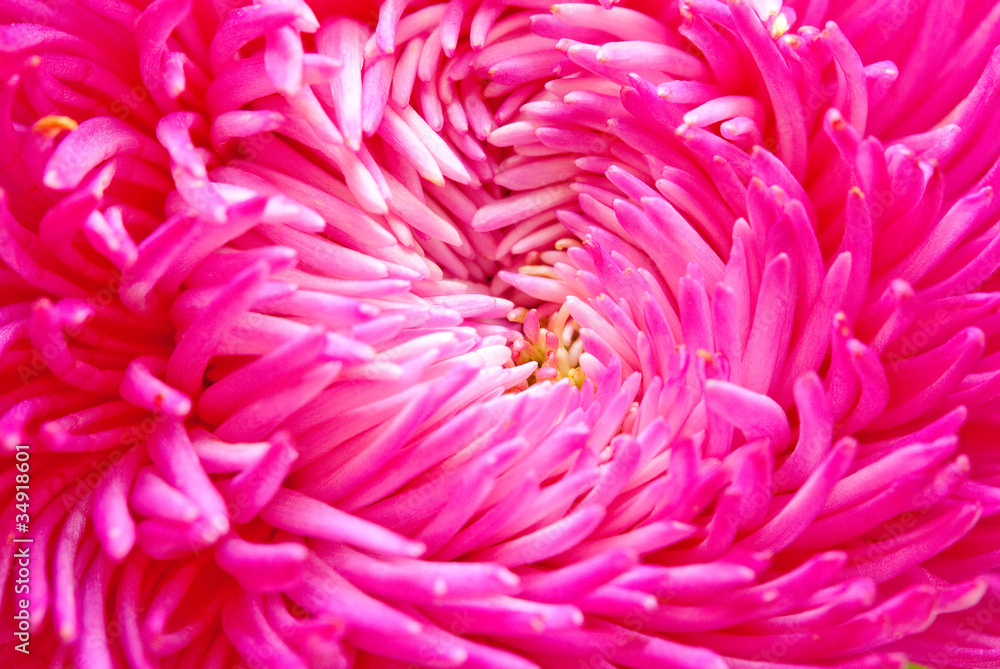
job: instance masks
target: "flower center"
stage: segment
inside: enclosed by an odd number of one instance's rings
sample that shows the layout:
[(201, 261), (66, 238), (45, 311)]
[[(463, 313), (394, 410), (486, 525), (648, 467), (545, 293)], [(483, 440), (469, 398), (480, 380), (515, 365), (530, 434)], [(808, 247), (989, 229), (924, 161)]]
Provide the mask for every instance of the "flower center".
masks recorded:
[(516, 339), (511, 346), (513, 356), (512, 365), (520, 365), (532, 362), (538, 363), (538, 370), (520, 386), (514, 388), (515, 393), (541, 381), (554, 381), (569, 377), (579, 388), (583, 384), (584, 374), (579, 365), (580, 357), (583, 352), (583, 342), (577, 324), (570, 318), (568, 308), (565, 303), (559, 310), (542, 320), (537, 309), (528, 310), (523, 307), (514, 308), (508, 316), (509, 321), (523, 323), (523, 338)]

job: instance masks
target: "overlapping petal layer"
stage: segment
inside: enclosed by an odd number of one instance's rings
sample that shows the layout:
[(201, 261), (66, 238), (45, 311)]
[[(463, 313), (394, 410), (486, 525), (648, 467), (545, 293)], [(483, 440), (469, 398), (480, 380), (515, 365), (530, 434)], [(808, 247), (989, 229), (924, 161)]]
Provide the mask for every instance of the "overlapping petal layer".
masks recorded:
[[(0, 656), (27, 667), (364, 667), (765, 669), (1000, 666), (1000, 473), (999, 204), (994, 193), (1000, 174), (1000, 4), (972, 0), (929, 3), (736, 0), (552, 4), (533, 0), (350, 1), (0, 0), (0, 448), (5, 456), (0, 585), (4, 635), (19, 631), (15, 613), (27, 609), (31, 656), (5, 644)], [(14, 537), (31, 539), (31, 570), (19, 572)], [(17, 445), (29, 444), (30, 476), (17, 468)], [(28, 513), (14, 485), (30, 482)]]

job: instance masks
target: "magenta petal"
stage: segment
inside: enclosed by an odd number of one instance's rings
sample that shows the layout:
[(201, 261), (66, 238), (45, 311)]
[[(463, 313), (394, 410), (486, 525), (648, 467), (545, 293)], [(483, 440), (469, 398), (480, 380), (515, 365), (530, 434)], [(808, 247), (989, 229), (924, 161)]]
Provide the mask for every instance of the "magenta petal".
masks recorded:
[(133, 155), (150, 162), (162, 165), (166, 164), (166, 155), (163, 149), (149, 138), (116, 119), (104, 117), (82, 124), (59, 144), (48, 164), (44, 178), (47, 186), (56, 189), (67, 189), (77, 186), (90, 169), (117, 155)]
[(0, 596), (15, 659), (31, 634), (29, 666), (324, 669), (482, 668), (887, 669), (942, 665), (970, 668), (997, 664), (1000, 551), (1000, 313), (1000, 133), (1000, 9), (995, 2), (687, 0), (683, 2), (507, 0), (245, 1), (0, 0), (0, 480), (3, 484)]

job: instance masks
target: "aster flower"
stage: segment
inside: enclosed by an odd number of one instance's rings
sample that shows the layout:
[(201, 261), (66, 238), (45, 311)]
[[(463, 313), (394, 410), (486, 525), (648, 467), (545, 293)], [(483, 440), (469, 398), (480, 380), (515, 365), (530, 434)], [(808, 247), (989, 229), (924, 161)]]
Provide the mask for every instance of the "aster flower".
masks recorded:
[[(0, 600), (4, 665), (89, 668), (362, 667), (779, 669), (1000, 666), (999, 292), (1000, 4), (976, 1), (927, 3), (742, 0), (543, 2), (532, 0), (342, 2), (182, 0), (0, 0), (0, 448), (4, 457)], [(30, 569), (14, 556), (29, 545)]]

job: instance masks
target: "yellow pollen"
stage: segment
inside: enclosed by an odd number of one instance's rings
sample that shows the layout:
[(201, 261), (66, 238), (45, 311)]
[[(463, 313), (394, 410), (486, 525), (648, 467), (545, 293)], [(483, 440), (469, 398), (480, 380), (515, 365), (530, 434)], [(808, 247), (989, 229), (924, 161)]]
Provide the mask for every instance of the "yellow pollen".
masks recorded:
[[(538, 366), (533, 375), (517, 386), (511, 389), (512, 392), (519, 392), (539, 381), (557, 381), (567, 378), (578, 387), (582, 387), (585, 377), (579, 366), (579, 359), (584, 347), (576, 324), (568, 322), (570, 317), (568, 308), (565, 304), (558, 312), (540, 320), (539, 325), (539, 340), (534, 342), (519, 338), (511, 347), (512, 357), (510, 364), (521, 365), (533, 362)], [(508, 318), (519, 310), (516, 308), (509, 313)], [(525, 322), (522, 318), (511, 322)]]
[(568, 238), (562, 238), (556, 241), (555, 246), (556, 250), (566, 250), (570, 248), (582, 248), (582, 244), (579, 240)]
[(62, 130), (72, 131), (77, 129), (78, 123), (74, 120), (66, 116), (56, 115), (48, 115), (37, 120), (32, 127), (32, 130), (49, 138), (55, 138)]
[(558, 280), (559, 278), (554, 269), (548, 266), (526, 265), (518, 268), (518, 273), (526, 275)]
[(516, 307), (507, 314), (507, 318), (509, 322), (523, 323), (528, 311), (525, 307)]
[(784, 13), (780, 13), (775, 16), (771, 29), (771, 34), (772, 38), (777, 39), (790, 29), (790, 25), (786, 16)]
[(709, 363), (714, 363), (714, 355), (710, 352), (703, 348), (697, 350), (696, 354), (706, 362)]

